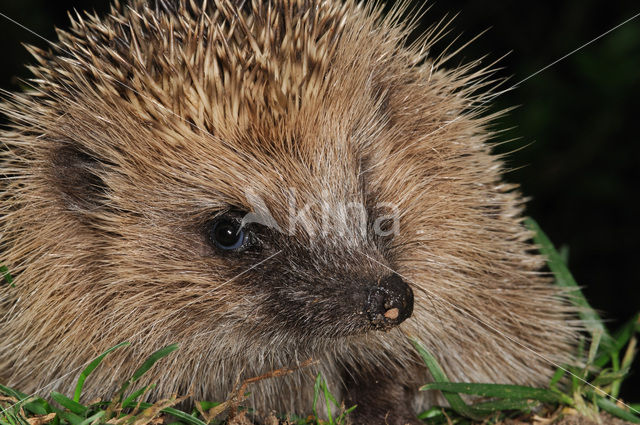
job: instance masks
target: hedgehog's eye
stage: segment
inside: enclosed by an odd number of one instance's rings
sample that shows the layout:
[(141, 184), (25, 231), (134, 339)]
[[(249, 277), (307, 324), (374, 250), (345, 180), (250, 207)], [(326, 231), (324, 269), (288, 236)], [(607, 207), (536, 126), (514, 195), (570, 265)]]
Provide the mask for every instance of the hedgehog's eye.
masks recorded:
[(243, 229), (240, 221), (233, 219), (222, 217), (212, 222), (209, 227), (209, 240), (214, 246), (222, 250), (232, 251), (241, 249), (248, 243), (248, 233)]

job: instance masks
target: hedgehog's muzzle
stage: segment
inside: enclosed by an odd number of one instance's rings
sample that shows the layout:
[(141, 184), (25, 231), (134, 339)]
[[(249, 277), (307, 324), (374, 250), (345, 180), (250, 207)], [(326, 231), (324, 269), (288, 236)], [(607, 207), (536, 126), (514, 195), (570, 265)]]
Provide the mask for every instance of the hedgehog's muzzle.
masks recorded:
[(388, 330), (398, 325), (411, 316), (413, 309), (414, 298), (412, 290), (400, 276), (394, 273), (378, 281), (376, 286), (370, 289), (367, 297), (365, 310), (368, 316), (370, 323), (375, 330)]

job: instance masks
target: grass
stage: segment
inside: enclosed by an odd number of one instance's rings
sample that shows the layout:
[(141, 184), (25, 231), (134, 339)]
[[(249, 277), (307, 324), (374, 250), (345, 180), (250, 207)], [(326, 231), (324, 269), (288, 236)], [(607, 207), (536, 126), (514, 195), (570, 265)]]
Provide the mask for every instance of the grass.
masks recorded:
[(9, 285), (14, 286), (13, 281), (13, 279), (7, 267), (3, 265), (0, 265), (0, 277), (2, 277), (2, 279), (0, 279), (0, 284), (5, 283)]
[[(509, 417), (527, 418), (535, 411), (539, 417), (543, 411), (551, 418), (567, 412), (598, 421), (601, 411), (632, 423), (640, 423), (640, 404), (628, 404), (618, 401), (621, 384), (629, 373), (631, 365), (636, 354), (637, 336), (640, 331), (640, 317), (638, 313), (616, 332), (610, 335), (599, 315), (592, 309), (566, 266), (566, 257), (559, 253), (535, 221), (528, 219), (526, 224), (535, 234), (534, 241), (548, 261), (548, 267), (555, 274), (557, 286), (568, 288), (573, 304), (582, 307), (580, 314), (589, 334), (589, 346), (586, 355), (586, 364), (582, 366), (566, 365), (559, 367), (546, 388), (535, 388), (513, 385), (466, 383), (453, 383), (449, 381), (432, 354), (427, 351), (419, 341), (413, 340), (414, 345), (434, 378), (435, 382), (422, 386), (423, 391), (442, 391), (450, 407), (433, 407), (418, 416), (431, 424), (460, 424), (482, 421), (486, 423), (497, 423)], [(490, 400), (467, 404), (459, 394), (473, 395)], [(567, 385), (559, 385), (562, 380)]]
[[(546, 388), (534, 388), (522, 386), (485, 383), (451, 383), (432, 354), (417, 340), (412, 341), (435, 381), (423, 386), (421, 391), (441, 391), (448, 402), (448, 407), (435, 406), (418, 415), (426, 424), (437, 425), (470, 424), (474, 423), (499, 424), (510, 417), (524, 421), (531, 420), (533, 414), (553, 419), (564, 414), (573, 414), (597, 420), (602, 411), (632, 423), (640, 423), (640, 403), (624, 404), (618, 400), (622, 383), (628, 374), (636, 352), (637, 336), (640, 332), (640, 318), (637, 314), (615, 333), (609, 333), (601, 318), (592, 310), (566, 266), (566, 257), (559, 253), (534, 221), (528, 219), (527, 226), (535, 232), (535, 241), (543, 255), (547, 256), (549, 269), (554, 273), (558, 285), (567, 288), (574, 303), (582, 308), (581, 315), (588, 331), (581, 348), (587, 361), (583, 366), (567, 365), (559, 367)], [(116, 350), (127, 349), (128, 343), (124, 342), (109, 349), (96, 358), (79, 374), (74, 393), (71, 397), (55, 392), (50, 393), (51, 402), (39, 397), (29, 396), (11, 388), (0, 385), (0, 425), (140, 425), (166, 423), (170, 419), (172, 425), (213, 425), (227, 423), (243, 424), (242, 419), (249, 411), (240, 405), (247, 399), (249, 385), (263, 379), (276, 379), (295, 370), (280, 369), (261, 376), (248, 379), (241, 383), (225, 402), (199, 401), (192, 411), (179, 410), (176, 406), (189, 397), (176, 396), (150, 403), (140, 401), (144, 394), (153, 389), (153, 384), (136, 387), (137, 382), (153, 365), (178, 349), (178, 345), (170, 345), (156, 352), (141, 365), (132, 376), (124, 379), (119, 391), (112, 399), (84, 404), (80, 402), (84, 384), (91, 374), (110, 353)], [(308, 417), (274, 417), (271, 423), (284, 423), (294, 425), (343, 425), (347, 423), (347, 415), (358, 406), (346, 407), (337, 401), (322, 376), (318, 373), (314, 386), (313, 414)], [(12, 284), (11, 274), (3, 265), (0, 272), (5, 284)], [(476, 396), (479, 401), (472, 403), (465, 401), (461, 394)], [(218, 419), (226, 411), (228, 419)]]
[[(236, 419), (245, 415), (248, 411), (239, 405), (249, 394), (245, 392), (247, 384), (263, 379), (280, 377), (296, 369), (281, 369), (257, 378), (251, 378), (242, 383), (225, 403), (200, 401), (192, 412), (187, 412), (174, 407), (189, 397), (174, 396), (151, 404), (138, 400), (152, 388), (152, 384), (128, 391), (156, 362), (169, 355), (179, 347), (175, 344), (165, 347), (151, 355), (134, 373), (129, 379), (125, 380), (117, 394), (110, 400), (93, 402), (87, 405), (80, 403), (84, 382), (110, 352), (128, 346), (129, 342), (123, 342), (107, 350), (95, 359), (80, 373), (74, 393), (73, 398), (54, 391), (50, 393), (51, 403), (42, 398), (25, 394), (0, 384), (0, 425), (95, 425), (100, 424), (123, 425), (140, 425), (166, 423), (167, 418), (171, 419), (170, 425), (212, 425), (228, 423), (227, 419), (216, 419), (225, 410), (229, 412), (228, 416)], [(306, 418), (294, 417), (275, 418), (291, 425), (346, 425), (348, 413), (354, 410), (356, 405), (346, 410), (331, 392), (322, 376), (318, 373), (314, 387), (313, 415)], [(324, 398), (325, 415), (329, 420), (320, 420), (319, 401)]]

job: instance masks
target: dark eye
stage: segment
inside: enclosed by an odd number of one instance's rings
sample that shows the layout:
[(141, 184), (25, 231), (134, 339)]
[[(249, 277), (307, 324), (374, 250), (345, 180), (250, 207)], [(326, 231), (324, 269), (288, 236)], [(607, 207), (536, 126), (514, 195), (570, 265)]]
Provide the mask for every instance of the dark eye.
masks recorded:
[(241, 222), (238, 220), (226, 218), (221, 218), (211, 223), (209, 234), (209, 238), (212, 244), (218, 248), (224, 250), (238, 250), (244, 247), (248, 240), (246, 231), (241, 226)]

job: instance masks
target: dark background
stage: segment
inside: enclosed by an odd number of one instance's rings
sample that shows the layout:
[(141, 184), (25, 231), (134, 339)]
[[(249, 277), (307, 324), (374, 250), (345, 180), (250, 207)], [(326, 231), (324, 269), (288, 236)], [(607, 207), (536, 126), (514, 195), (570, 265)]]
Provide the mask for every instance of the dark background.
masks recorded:
[[(640, 157), (640, 21), (638, 17), (546, 70), (522, 83), (518, 88), (495, 98), (494, 110), (517, 105), (516, 109), (495, 123), (497, 128), (513, 128), (499, 136), (499, 140), (518, 139), (497, 148), (499, 152), (510, 151), (507, 164), (513, 169), (506, 179), (521, 184), (522, 190), (529, 197), (528, 213), (538, 221), (557, 246), (569, 246), (569, 266), (593, 306), (603, 313), (613, 330), (640, 309), (640, 270), (637, 257), (640, 237), (638, 192)], [(460, 12), (451, 26), (453, 30), (433, 51), (438, 52), (458, 34), (465, 42), (485, 29), (490, 30), (468, 47), (452, 62), (451, 66), (488, 55), (487, 63), (509, 53), (500, 63), (499, 77), (511, 77), (509, 87), (640, 12), (640, 3), (631, 1), (573, 0), (557, 2), (463, 0), (430, 2), (431, 7), (421, 20), (416, 34), (444, 16)], [(95, 10), (101, 13), (108, 11), (108, 0), (57, 0), (0, 0), (0, 11), (47, 39), (55, 39), (54, 26), (64, 28), (68, 25), (67, 10)], [(0, 38), (3, 56), (0, 72), (0, 88), (17, 89), (16, 76), (27, 77), (28, 73), (23, 64), (31, 61), (20, 42), (27, 42), (46, 49), (46, 42), (0, 16)], [(631, 401), (640, 402), (640, 368), (636, 365), (634, 375), (623, 388), (622, 395)]]

